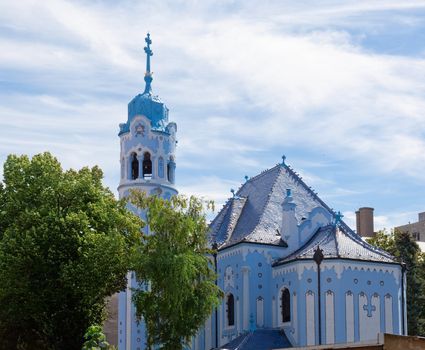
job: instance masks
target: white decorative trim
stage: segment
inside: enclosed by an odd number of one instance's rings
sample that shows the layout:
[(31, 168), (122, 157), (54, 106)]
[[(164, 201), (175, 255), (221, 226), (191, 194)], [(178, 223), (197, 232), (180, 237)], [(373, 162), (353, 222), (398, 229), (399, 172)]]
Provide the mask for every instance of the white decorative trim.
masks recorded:
[(273, 277), (277, 277), (277, 276), (286, 274), (292, 272), (297, 272), (298, 276), (298, 280), (301, 280), (303, 274), (305, 270), (311, 270), (315, 272), (317, 272), (317, 264), (313, 261), (308, 260), (310, 261), (300, 262), (302, 261), (297, 261), (291, 264), (279, 266), (273, 269), (272, 272)]
[(241, 268), (243, 275), (243, 330), (248, 330), (249, 328), (250, 309), (249, 306), (249, 275), (250, 269), (248, 266), (244, 266)]
[(385, 333), (393, 334), (393, 299), (391, 295), (387, 293), (384, 298), (384, 302), (385, 322)]
[(297, 308), (298, 310), (297, 299), (297, 294), (294, 292), (292, 296), (292, 307), (293, 311), (292, 318), (293, 338), (294, 338), (296, 344), (300, 343), (299, 342), (298, 335), (298, 315)]
[(244, 250), (240, 247), (234, 247), (236, 248), (231, 248), (227, 249), (224, 251), (219, 251), (217, 256), (217, 260), (220, 261), (224, 259), (226, 259), (232, 256), (234, 256), (242, 254), (242, 250)]
[(132, 319), (132, 315), (131, 310), (132, 306), (131, 293), (131, 281), (132, 275), (131, 277), (131, 272), (127, 272), (127, 279), (126, 300), (126, 350), (131, 350), (131, 339)]
[(359, 321), (360, 341), (367, 340), (374, 340), (380, 332), (380, 296), (376, 293), (369, 297), (362, 291), (359, 295)]
[(224, 280), (224, 289), (227, 290), (230, 288), (234, 288), (235, 286), (235, 279), (234, 272), (231, 266), (229, 265), (228, 265), (225, 270), (223, 278)]
[(345, 303), (346, 323), (345, 327), (346, 331), (346, 341), (347, 343), (354, 342), (354, 330), (355, 326), (354, 321), (354, 297), (353, 292), (349, 291), (345, 293)]
[(326, 344), (334, 344), (335, 342), (335, 324), (334, 319), (335, 321), (334, 299), (334, 293), (331, 291), (327, 291), (325, 294), (325, 319), (326, 329), (325, 327), (326, 335)]
[(314, 292), (310, 291), (308, 291), (305, 296), (306, 296), (306, 324), (307, 346), (311, 345), (315, 345), (315, 296)]
[[(367, 265), (362, 261), (356, 261), (334, 260), (336, 259), (328, 260), (325, 259), (322, 263), (322, 270), (334, 270), (339, 280), (341, 278), (345, 271), (362, 271), (386, 273), (391, 274), (394, 278), (397, 285), (400, 285), (401, 271), (401, 267), (396, 265), (392, 266), (388, 264), (376, 262), (370, 263)], [(313, 266), (313, 271), (317, 272), (317, 265), (312, 261), (296, 260), (287, 264), (277, 266), (272, 269), (272, 276), (275, 277), (297, 271), (299, 280), (300, 281), (305, 270), (309, 270)]]
[(264, 300), (262, 297), (258, 297), (256, 300), (256, 324), (258, 328), (260, 328), (264, 327)]

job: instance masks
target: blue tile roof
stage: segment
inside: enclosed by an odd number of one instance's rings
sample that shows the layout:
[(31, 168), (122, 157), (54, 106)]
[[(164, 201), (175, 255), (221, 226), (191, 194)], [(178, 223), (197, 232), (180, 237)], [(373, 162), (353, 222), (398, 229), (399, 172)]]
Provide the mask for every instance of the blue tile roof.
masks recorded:
[[(286, 189), (291, 189), (293, 201), (296, 205), (295, 214), (299, 224), (315, 207), (323, 207), (335, 219), (337, 214), (323, 202), (313, 190), (307, 186), (300, 176), (289, 166), (285, 164), (279, 164), (274, 167), (261, 173), (245, 182), (237, 192), (235, 196), (228, 201), (210, 225), (210, 242), (217, 242), (220, 249), (242, 242), (264, 243), (274, 245), (282, 245), (280, 231), (282, 216), (282, 203), (286, 195)], [(302, 259), (310, 258), (311, 250), (318, 245), (329, 252), (329, 257), (336, 257), (385, 262), (394, 262), (391, 255), (366, 243), (343, 222), (339, 221), (337, 230), (332, 226), (321, 229), (313, 235), (312, 239), (290, 257)]]
[[(248, 180), (236, 193), (236, 197), (229, 200), (211, 224), (211, 241), (215, 241), (221, 246), (226, 246), (245, 241), (280, 245), (280, 236), (276, 234), (280, 228), (282, 216), (281, 204), (286, 194), (286, 189), (290, 188), (296, 205), (296, 216), (299, 222), (303, 218), (308, 217), (308, 213), (315, 207), (320, 206), (329, 209), (289, 166), (280, 164)], [(231, 226), (229, 220), (232, 214), (237, 217), (237, 221), (232, 221)], [(239, 206), (233, 209), (232, 203), (239, 200)]]
[(328, 225), (319, 229), (307, 243), (298, 250), (287, 257), (277, 260), (274, 265), (277, 265), (289, 262), (294, 260), (313, 259), (314, 253), (318, 246), (323, 252), (324, 258), (340, 258), (391, 263), (393, 263), (394, 259), (391, 255), (384, 251), (372, 246), (365, 242), (354, 233), (346, 232), (340, 227), (332, 225)]
[(290, 348), (292, 347), (289, 341), (285, 335), (281, 330), (277, 329), (259, 329), (252, 332), (246, 333), (236, 338), (224, 346), (220, 347), (220, 349), (225, 350), (268, 350), (284, 348)]

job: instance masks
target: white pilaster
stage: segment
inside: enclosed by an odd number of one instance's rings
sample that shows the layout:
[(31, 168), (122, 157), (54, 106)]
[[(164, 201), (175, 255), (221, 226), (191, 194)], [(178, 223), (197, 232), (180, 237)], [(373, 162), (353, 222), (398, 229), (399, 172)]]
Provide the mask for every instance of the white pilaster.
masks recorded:
[(334, 320), (335, 316), (334, 311), (334, 294), (331, 290), (326, 292), (325, 303), (326, 307), (325, 308), (326, 331), (326, 344), (334, 344), (335, 342), (335, 327)]
[(352, 292), (347, 292), (345, 295), (345, 303), (346, 325), (346, 341), (347, 343), (354, 342), (354, 297)]
[(264, 327), (264, 299), (261, 297), (260, 297), (256, 299), (256, 321), (257, 327), (261, 328)]
[(131, 272), (127, 272), (127, 280), (126, 301), (126, 350), (131, 350), (131, 339), (132, 319), (132, 315), (131, 311), (132, 303), (131, 296), (132, 292), (131, 291)]
[(392, 310), (393, 305), (392, 296), (388, 293), (385, 297), (384, 301), (385, 321), (385, 332), (391, 334), (393, 333), (393, 308)]
[(308, 291), (306, 294), (306, 325), (307, 341), (307, 345), (315, 345), (315, 295), (312, 291)]
[(243, 266), (241, 270), (242, 270), (243, 276), (243, 330), (249, 330), (249, 320), (250, 316), (249, 299), (249, 276), (250, 268), (247, 266)]

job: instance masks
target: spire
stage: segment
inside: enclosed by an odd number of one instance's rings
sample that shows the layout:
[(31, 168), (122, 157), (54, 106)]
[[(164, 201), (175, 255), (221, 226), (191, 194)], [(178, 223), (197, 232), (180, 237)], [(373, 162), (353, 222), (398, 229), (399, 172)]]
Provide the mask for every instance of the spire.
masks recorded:
[(146, 71), (144, 79), (146, 84), (145, 89), (143, 94), (150, 94), (152, 91), (151, 87), (152, 77), (152, 73), (150, 69), (150, 58), (153, 54), (152, 49), (151, 51), (150, 45), (152, 44), (152, 40), (150, 38), (150, 33), (147, 33), (147, 37), (145, 39), (147, 46), (144, 47), (144, 50), (147, 56), (146, 67)]

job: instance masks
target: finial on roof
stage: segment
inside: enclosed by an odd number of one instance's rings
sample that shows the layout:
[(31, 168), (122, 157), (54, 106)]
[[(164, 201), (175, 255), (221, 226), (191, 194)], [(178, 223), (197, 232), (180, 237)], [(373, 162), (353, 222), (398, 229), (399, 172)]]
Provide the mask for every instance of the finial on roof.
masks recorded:
[(246, 175), (244, 177), (246, 182), (247, 180), (248, 182), (249, 177)]
[(342, 219), (344, 216), (339, 210), (335, 215), (335, 225), (338, 225), (342, 220)]
[(230, 189), (231, 194), (232, 192), (233, 197), (235, 197), (235, 191), (232, 187), (232, 189)]
[(144, 94), (149, 93), (151, 93), (152, 89), (151, 90), (152, 74), (150, 67), (150, 58), (153, 54), (152, 49), (151, 51), (150, 45), (152, 44), (152, 40), (150, 38), (150, 34), (148, 31), (147, 36), (145, 39), (147, 46), (144, 47), (144, 50), (147, 56), (146, 67), (146, 71), (144, 79), (146, 84)]
[(283, 166), (287, 165), (285, 164), (286, 156), (284, 155), (282, 155), (282, 161), (281, 165)]

